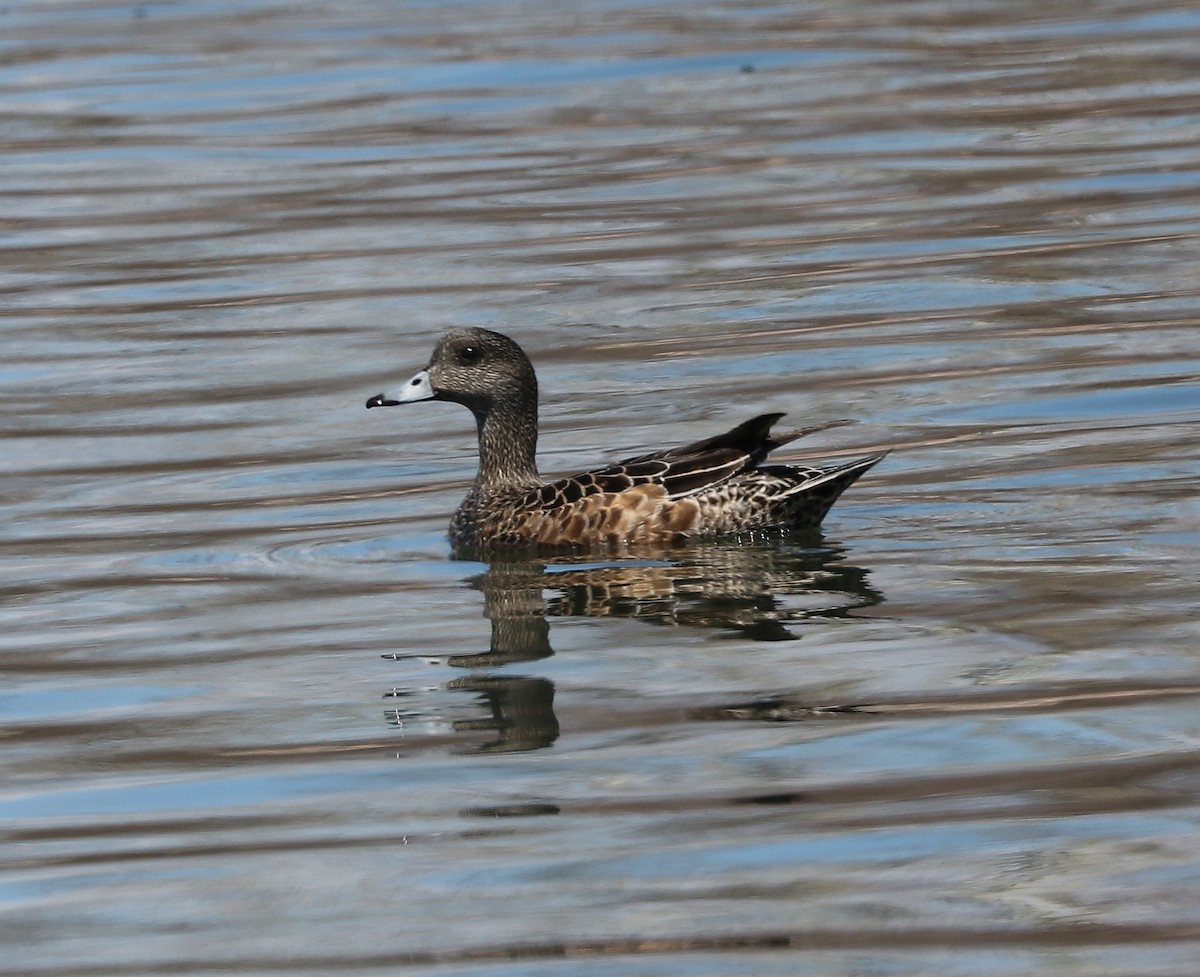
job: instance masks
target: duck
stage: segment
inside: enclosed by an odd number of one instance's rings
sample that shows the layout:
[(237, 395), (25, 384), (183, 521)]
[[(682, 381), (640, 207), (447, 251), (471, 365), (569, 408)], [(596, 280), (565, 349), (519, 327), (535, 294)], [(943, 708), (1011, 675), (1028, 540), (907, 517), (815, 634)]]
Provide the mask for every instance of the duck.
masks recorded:
[(536, 463), (538, 432), (538, 382), (531, 360), (514, 340), (498, 332), (476, 327), (452, 329), (437, 342), (427, 366), (394, 391), (376, 394), (366, 401), (367, 409), (434, 400), (457, 403), (470, 409), (477, 424), (479, 464), (475, 481), (450, 521), (449, 536), (454, 547), (485, 550), (513, 546), (583, 549), (644, 544), (663, 546), (691, 539), (817, 527), (842, 493), (887, 454), (883, 452), (833, 466), (763, 464), (770, 452), (802, 436), (846, 421), (771, 434), (782, 413), (758, 415), (723, 433), (682, 446), (645, 453), (575, 475), (543, 482)]

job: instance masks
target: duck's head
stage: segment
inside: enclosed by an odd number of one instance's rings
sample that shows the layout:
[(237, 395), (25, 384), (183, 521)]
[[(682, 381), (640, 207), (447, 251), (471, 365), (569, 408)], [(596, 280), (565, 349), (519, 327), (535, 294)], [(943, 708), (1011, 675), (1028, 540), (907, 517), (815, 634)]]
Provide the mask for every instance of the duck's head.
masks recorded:
[(424, 400), (441, 400), (464, 404), (478, 416), (486, 416), (498, 407), (522, 408), (532, 403), (536, 412), (537, 382), (533, 368), (526, 354), (513, 340), (499, 333), (480, 328), (464, 328), (450, 331), (436, 345), (428, 365), (398, 389), (375, 395), (366, 402), (366, 408), (389, 406)]

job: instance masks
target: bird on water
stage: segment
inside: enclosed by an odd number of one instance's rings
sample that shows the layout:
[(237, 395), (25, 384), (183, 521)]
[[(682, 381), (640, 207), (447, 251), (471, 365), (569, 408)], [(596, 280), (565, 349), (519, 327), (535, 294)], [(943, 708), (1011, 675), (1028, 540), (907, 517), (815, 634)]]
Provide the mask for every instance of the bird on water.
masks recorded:
[(750, 419), (727, 432), (680, 447), (657, 450), (590, 471), (545, 483), (537, 471), (538, 385), (532, 363), (518, 344), (505, 335), (477, 327), (451, 330), (437, 344), (428, 365), (397, 391), (375, 395), (366, 402), (367, 409), (427, 400), (451, 401), (470, 408), (478, 427), (479, 467), (475, 483), (451, 520), (449, 534), (455, 546), (487, 548), (514, 545), (580, 548), (626, 544), (656, 544), (765, 530), (817, 527), (843, 491), (885, 456), (885, 452), (831, 467), (762, 464), (771, 451), (825, 425), (771, 435), (771, 428), (784, 414), (766, 414)]

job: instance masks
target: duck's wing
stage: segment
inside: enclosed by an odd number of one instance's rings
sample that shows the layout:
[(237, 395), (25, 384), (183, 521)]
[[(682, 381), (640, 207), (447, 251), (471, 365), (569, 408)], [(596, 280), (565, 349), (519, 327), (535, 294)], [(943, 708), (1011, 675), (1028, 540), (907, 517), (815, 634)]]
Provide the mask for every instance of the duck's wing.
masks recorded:
[(619, 478), (621, 474), (646, 475), (648, 480), (662, 483), (671, 497), (693, 494), (713, 487), (733, 477), (755, 468), (775, 449), (808, 434), (852, 423), (848, 420), (837, 420), (772, 435), (771, 428), (785, 414), (773, 413), (755, 417), (724, 433), (680, 447), (653, 452), (628, 459), (593, 474), (611, 473)]
[(776, 422), (785, 415), (781, 412), (757, 416), (724, 433), (683, 446), (656, 451), (624, 460), (618, 464), (628, 465), (653, 460), (681, 460), (718, 452), (735, 452), (746, 456), (749, 461), (757, 464), (776, 448), (809, 434), (854, 423), (850, 420), (841, 419), (779, 433), (772, 436), (771, 429)]
[[(558, 544), (614, 539), (659, 542), (685, 535), (727, 509), (732, 527), (737, 519), (753, 519), (770, 496), (791, 496), (797, 489), (822, 487), (831, 471), (820, 469), (760, 469), (758, 464), (774, 449), (805, 434), (848, 422), (836, 422), (771, 436), (770, 428), (783, 414), (758, 416), (723, 434), (677, 448), (640, 455), (608, 466), (553, 481), (530, 491), (511, 504), (498, 533), (505, 538)], [(865, 467), (828, 488), (831, 502)], [(781, 477), (783, 471), (795, 472), (791, 478)]]
[(556, 480), (534, 490), (522, 501), (523, 505), (535, 505), (544, 510), (571, 506), (583, 499), (593, 496), (619, 496), (633, 489), (653, 490), (652, 495), (659, 498), (670, 498), (688, 495), (723, 482), (748, 468), (747, 456), (741, 452), (724, 450), (685, 458), (673, 459), (649, 456), (631, 460)]
[(788, 437), (772, 439), (769, 430), (784, 414), (774, 413), (757, 416), (721, 434), (679, 447), (661, 449), (621, 461), (614, 467), (634, 465), (652, 461), (671, 462), (713, 456), (740, 456), (746, 459), (747, 463), (763, 459), (770, 451), (792, 439)]
[(772, 450), (787, 441), (770, 438), (770, 429), (784, 414), (761, 415), (741, 424), (727, 432), (680, 447), (659, 450), (637, 456), (564, 480), (577, 482), (588, 490), (583, 494), (621, 492), (639, 485), (662, 485), (667, 497), (683, 496), (712, 487), (756, 466)]
[(781, 412), (756, 416), (724, 433), (683, 446), (655, 451), (629, 458), (608, 466), (553, 481), (536, 490), (539, 505), (543, 507), (570, 505), (589, 495), (622, 492), (637, 486), (660, 485), (669, 499), (687, 496), (710, 489), (738, 475), (757, 467), (771, 451), (804, 435), (851, 423), (847, 420), (838, 420), (772, 435), (771, 428), (783, 416)]

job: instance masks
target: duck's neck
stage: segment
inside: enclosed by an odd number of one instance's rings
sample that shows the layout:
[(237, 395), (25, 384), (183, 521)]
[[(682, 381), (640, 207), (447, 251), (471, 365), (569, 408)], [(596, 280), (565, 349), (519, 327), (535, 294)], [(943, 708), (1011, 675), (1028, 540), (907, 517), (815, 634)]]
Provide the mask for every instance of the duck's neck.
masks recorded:
[(479, 447), (479, 467), (475, 489), (481, 495), (540, 485), (536, 462), (536, 452), (538, 431), (537, 416), (537, 402), (535, 398), (508, 404), (496, 405), (486, 413), (476, 412)]

